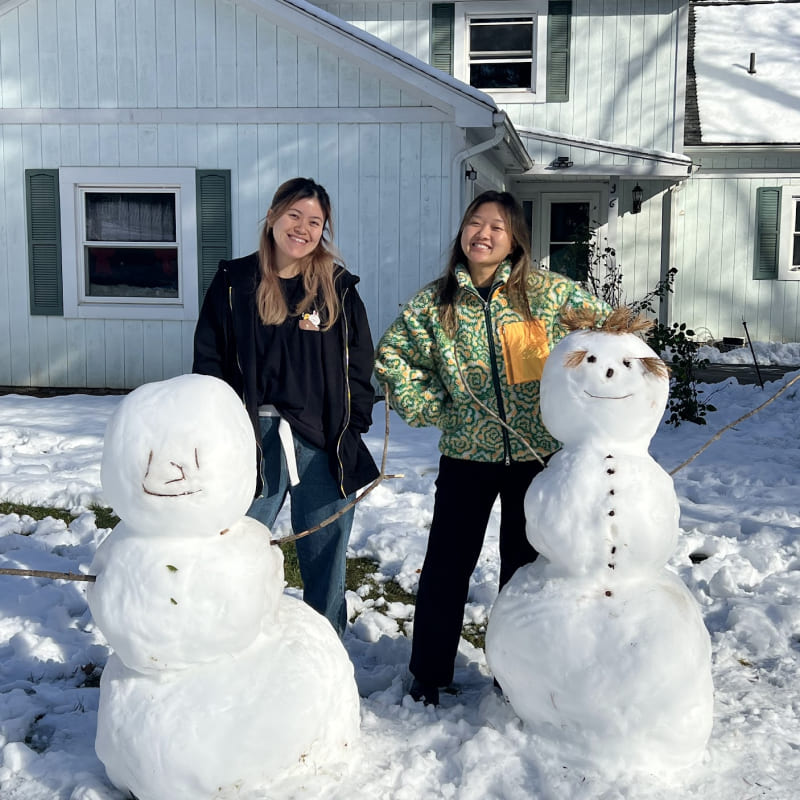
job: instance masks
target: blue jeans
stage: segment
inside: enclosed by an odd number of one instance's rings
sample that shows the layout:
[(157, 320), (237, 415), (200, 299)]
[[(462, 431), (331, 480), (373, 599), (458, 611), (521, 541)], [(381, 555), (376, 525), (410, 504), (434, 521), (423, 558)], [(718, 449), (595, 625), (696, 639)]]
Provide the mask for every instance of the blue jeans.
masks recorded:
[[(327, 453), (292, 433), (300, 483), (290, 487), (286, 462), (278, 436), (279, 417), (260, 417), (262, 454), (261, 468), (264, 485), (261, 495), (254, 500), (247, 513), (271, 529), (288, 493), (291, 498), (291, 522), (293, 531), (297, 533), (314, 526), (333, 514), (353, 499), (353, 494), (344, 500), (340, 496), (335, 478), (330, 471)], [(341, 638), (346, 627), (345, 574), (347, 547), (354, 516), (353, 507), (332, 523), (295, 542), (304, 591), (303, 596), (306, 603), (327, 617)]]

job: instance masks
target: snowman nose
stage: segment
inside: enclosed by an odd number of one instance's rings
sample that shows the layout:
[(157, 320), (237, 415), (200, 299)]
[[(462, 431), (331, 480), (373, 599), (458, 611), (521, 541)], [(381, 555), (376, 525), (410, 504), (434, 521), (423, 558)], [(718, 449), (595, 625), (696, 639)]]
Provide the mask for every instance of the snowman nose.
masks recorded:
[(606, 376), (607, 378), (611, 378), (612, 377), (614, 373), (614, 369), (612, 368), (608, 368), (606, 371)]

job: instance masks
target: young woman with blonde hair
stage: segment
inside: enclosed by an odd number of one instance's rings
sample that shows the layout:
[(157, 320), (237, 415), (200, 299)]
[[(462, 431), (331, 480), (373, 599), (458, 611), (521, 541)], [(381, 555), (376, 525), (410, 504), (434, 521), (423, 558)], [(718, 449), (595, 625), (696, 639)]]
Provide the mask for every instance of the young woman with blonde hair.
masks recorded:
[[(332, 240), (331, 204), (326, 190), (309, 178), (293, 178), (277, 188), (262, 229), (258, 251), (242, 258), (221, 262), (205, 298), (195, 333), (193, 371), (223, 378), (240, 394), (251, 416), (259, 445), (259, 490), (248, 514), (271, 528), (288, 493), (291, 497), (291, 519), (294, 532), (311, 528), (349, 503), (357, 489), (373, 480), (379, 472), (361, 437), (370, 427), (374, 393), (370, 380), (374, 349), (364, 306), (355, 288), (359, 279), (338, 263)], [(326, 616), (341, 636), (346, 625), (345, 558), (354, 512), (352, 508), (333, 523), (296, 542), (306, 602)]]

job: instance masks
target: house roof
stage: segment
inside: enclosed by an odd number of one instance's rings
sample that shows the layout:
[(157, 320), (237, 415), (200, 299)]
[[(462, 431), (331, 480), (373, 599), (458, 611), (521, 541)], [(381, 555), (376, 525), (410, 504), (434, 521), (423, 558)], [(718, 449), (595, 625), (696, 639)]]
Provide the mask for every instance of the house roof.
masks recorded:
[[(798, 79), (798, 43), (800, 39), (800, 0), (693, 0), (691, 7), (688, 50), (685, 140), (686, 145), (747, 145), (800, 143), (800, 83)], [(750, 71), (752, 57), (755, 70)]]
[[(550, 130), (520, 126), (518, 131), (522, 141), (548, 142), (566, 148), (566, 152), (589, 151), (600, 155), (601, 162), (576, 163), (567, 169), (555, 169), (552, 164), (536, 164), (524, 174), (531, 178), (552, 177), (559, 174), (563, 176), (590, 175), (631, 175), (680, 179), (687, 178), (691, 171), (692, 159), (684, 154), (639, 147), (608, 141), (577, 136)], [(619, 156), (627, 158), (629, 163), (624, 164), (617, 161)]]

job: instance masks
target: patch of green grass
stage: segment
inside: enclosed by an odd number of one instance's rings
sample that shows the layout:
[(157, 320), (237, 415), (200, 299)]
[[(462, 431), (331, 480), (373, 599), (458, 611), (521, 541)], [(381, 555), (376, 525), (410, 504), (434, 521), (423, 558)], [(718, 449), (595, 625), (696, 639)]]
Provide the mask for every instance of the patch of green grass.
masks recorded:
[[(50, 517), (64, 521), (68, 526), (77, 516), (67, 509), (44, 506), (32, 506), (24, 504), (4, 502), (0, 502), (0, 515), (16, 514), (21, 516), (28, 516), (37, 521)], [(89, 508), (96, 515), (96, 524), (98, 528), (113, 528), (120, 520), (110, 509), (98, 505), (94, 505)]]
[(89, 509), (95, 513), (96, 521), (96, 526), (99, 528), (114, 528), (120, 521), (119, 517), (114, 514), (110, 508), (104, 507), (97, 505), (92, 505)]
[(20, 516), (28, 516), (38, 521), (50, 517), (64, 521), (66, 524), (70, 524), (75, 517), (69, 510), (50, 507), (36, 506), (14, 503), (0, 503), (0, 515), (16, 514)]
[(462, 637), (466, 640), (470, 642), (473, 646), (482, 650), (485, 648), (485, 637), (486, 625), (477, 625), (474, 623), (466, 623), (462, 629)]

